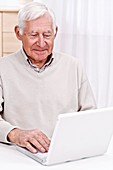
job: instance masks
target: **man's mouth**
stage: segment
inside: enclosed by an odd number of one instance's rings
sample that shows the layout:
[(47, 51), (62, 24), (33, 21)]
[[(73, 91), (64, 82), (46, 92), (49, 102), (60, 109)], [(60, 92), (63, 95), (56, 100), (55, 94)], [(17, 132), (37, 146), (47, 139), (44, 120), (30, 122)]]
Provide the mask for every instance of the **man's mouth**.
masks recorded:
[(34, 49), (34, 51), (41, 52), (43, 52), (47, 50), (45, 49)]
[(44, 49), (45, 50), (40, 50), (34, 49), (34, 52), (38, 54), (43, 54), (47, 51)]

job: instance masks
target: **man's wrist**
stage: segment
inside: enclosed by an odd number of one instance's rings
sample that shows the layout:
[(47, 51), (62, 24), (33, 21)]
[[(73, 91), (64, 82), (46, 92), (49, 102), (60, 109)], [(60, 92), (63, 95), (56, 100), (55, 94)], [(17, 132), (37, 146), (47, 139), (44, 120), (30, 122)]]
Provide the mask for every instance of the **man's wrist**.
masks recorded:
[(8, 133), (7, 138), (8, 142), (15, 143), (15, 140), (14, 139), (17, 132), (18, 131), (20, 130), (17, 128), (15, 128), (13, 129)]

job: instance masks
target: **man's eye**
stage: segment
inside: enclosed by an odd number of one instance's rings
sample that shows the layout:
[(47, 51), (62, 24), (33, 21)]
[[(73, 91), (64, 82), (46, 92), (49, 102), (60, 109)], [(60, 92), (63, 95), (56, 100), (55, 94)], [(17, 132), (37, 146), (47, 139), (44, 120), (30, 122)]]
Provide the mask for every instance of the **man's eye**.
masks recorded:
[(35, 34), (31, 34), (28, 36), (32, 39), (36, 38), (38, 36)]
[(50, 38), (51, 36), (51, 34), (44, 34), (45, 39), (46, 38)]
[(34, 34), (29, 35), (32, 37), (36, 37), (38, 35)]

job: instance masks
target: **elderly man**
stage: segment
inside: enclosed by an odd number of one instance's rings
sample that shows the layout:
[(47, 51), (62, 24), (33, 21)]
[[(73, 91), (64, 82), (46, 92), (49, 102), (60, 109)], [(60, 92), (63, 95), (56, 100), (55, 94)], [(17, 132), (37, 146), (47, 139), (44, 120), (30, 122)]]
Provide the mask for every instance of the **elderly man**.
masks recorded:
[(44, 5), (36, 2), (31, 2), (33, 3), (29, 3), (20, 10), (18, 16), (18, 24), (15, 28), (15, 32), (17, 37), (22, 43), (22, 48), (18, 51), (8, 56), (0, 58), (0, 141), (6, 143), (13, 143), (26, 148), (30, 151), (34, 153), (38, 150), (42, 152), (47, 152), (50, 144), (50, 139), (52, 135), (58, 114), (62, 113), (79, 111), (83, 110), (92, 109), (96, 108), (94, 99), (87, 77), (84, 72), (78, 59), (74, 57), (61, 53), (57, 53), (53, 52), (54, 41), (59, 28), (56, 26), (55, 19), (53, 12)]

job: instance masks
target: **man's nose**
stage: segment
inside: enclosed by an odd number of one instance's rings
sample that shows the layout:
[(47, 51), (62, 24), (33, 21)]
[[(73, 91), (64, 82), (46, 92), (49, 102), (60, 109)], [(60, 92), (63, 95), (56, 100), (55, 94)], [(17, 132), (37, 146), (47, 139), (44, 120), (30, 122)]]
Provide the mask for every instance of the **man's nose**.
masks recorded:
[(37, 44), (38, 45), (41, 47), (44, 47), (45, 45), (45, 41), (43, 35), (39, 35), (38, 37)]

